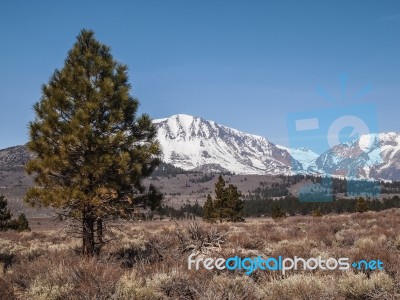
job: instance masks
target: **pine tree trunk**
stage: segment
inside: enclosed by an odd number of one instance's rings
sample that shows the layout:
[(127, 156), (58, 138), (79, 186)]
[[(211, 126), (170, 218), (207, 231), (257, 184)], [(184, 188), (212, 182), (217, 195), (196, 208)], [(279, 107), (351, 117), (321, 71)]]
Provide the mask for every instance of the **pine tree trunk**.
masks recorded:
[(97, 242), (100, 248), (102, 246), (103, 242), (103, 222), (101, 218), (97, 218), (96, 222), (96, 226)]
[(83, 242), (82, 240), (83, 244), (82, 243), (83, 248), (82, 251), (84, 256), (89, 256), (87, 257), (93, 256), (94, 252), (94, 221), (92, 217), (87, 215), (85, 213), (82, 221), (83, 225), (83, 236), (82, 234)]

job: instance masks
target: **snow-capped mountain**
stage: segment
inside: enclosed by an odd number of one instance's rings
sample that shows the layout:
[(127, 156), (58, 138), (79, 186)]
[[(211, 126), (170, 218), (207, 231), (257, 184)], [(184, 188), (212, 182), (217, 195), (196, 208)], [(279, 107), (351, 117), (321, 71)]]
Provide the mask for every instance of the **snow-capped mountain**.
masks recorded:
[(327, 151), (320, 156), (307, 148), (298, 148), (292, 149), (274, 144), (263, 137), (246, 133), (197, 117), (181, 114), (162, 119), (154, 120), (158, 130), (158, 139), (162, 147), (164, 161), (186, 170), (211, 171), (229, 171), (238, 174), (293, 174), (297, 173), (306, 174), (326, 174), (336, 176), (390, 180), (400, 180), (400, 134), (392, 132), (386, 133), (365, 135), (354, 141), (337, 145)]
[[(186, 170), (209, 171), (229, 171), (238, 174), (266, 174), (270, 175), (291, 174), (325, 174), (342, 177), (361, 178), (385, 180), (400, 180), (400, 133), (391, 132), (385, 133), (364, 135), (354, 141), (341, 144), (335, 146), (319, 156), (307, 148), (301, 148), (291, 149), (274, 144), (263, 137), (246, 133), (200, 118), (180, 114), (164, 119), (153, 120), (158, 129), (158, 138), (163, 151), (163, 161)], [(0, 150), (0, 172), (22, 172), (26, 163), (33, 157), (28, 151), (25, 145)]]
[(228, 171), (240, 174), (290, 174), (293, 166), (296, 170), (301, 168), (300, 163), (293, 159), (287, 150), (277, 146), (263, 137), (244, 133), (234, 129), (197, 117), (181, 114), (164, 119), (153, 120), (158, 128), (158, 139), (162, 147), (164, 161), (186, 170), (219, 171)]
[(388, 180), (400, 180), (400, 134), (392, 132), (387, 133), (364, 135), (354, 141), (341, 144), (335, 146), (324, 153), (320, 157), (316, 159), (315, 163), (318, 169), (323, 172), (328, 174), (358, 178), (370, 178)]
[(316, 170), (316, 166), (315, 161), (319, 156), (320, 155), (307, 148), (302, 147), (300, 148), (289, 148), (279, 145), (277, 145), (277, 147), (285, 150), (288, 151), (291, 156), (302, 165), (302, 170), (307, 171), (313, 172)]

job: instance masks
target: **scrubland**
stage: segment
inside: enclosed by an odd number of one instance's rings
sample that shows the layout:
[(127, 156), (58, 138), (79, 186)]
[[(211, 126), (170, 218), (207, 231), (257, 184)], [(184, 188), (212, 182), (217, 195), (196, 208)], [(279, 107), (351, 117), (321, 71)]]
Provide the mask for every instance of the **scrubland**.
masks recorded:
[[(249, 219), (242, 223), (221, 223), (209, 224), (197, 219), (195, 224), (190, 221), (149, 221), (123, 224), (109, 227), (108, 241), (99, 254), (90, 259), (80, 256), (80, 240), (62, 226), (46, 229), (33, 227), (31, 232), (0, 232), (0, 299), (203, 299), (396, 299), (400, 299), (400, 208), (385, 211), (315, 217), (291, 217), (276, 221), (269, 219)], [(379, 259), (384, 262), (384, 271), (346, 271), (338, 270), (290, 271), (284, 276), (278, 271), (267, 271), (257, 270), (248, 276), (243, 271), (213, 270), (188, 270), (187, 256), (194, 252), (214, 257), (247, 256), (282, 257), (347, 257), (352, 261), (363, 259)]]

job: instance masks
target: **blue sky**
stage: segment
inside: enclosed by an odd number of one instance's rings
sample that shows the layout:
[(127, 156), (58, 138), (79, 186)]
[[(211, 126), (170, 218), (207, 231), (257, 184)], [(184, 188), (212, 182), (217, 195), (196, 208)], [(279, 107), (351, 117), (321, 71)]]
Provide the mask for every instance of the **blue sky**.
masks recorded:
[[(250, 133), (262, 135), (274, 142), (289, 146), (291, 137), (288, 133), (288, 123), (296, 112), (314, 111), (321, 117), (332, 108), (343, 107), (344, 114), (348, 105), (361, 105), (375, 102), (377, 123), (380, 131), (400, 131), (399, 113), (400, 85), (400, 1), (395, 1), (172, 1), (59, 1), (17, 1), (0, 3), (0, 30), (1, 36), (0, 59), (0, 148), (24, 143), (28, 141), (27, 124), (33, 117), (32, 104), (40, 98), (40, 86), (49, 79), (55, 68), (60, 68), (79, 31), (83, 28), (94, 30), (98, 39), (111, 47), (115, 58), (129, 66), (133, 95), (141, 100), (141, 112), (147, 112), (155, 119), (179, 113), (184, 113), (202, 117)], [(369, 85), (371, 89), (366, 95), (353, 99), (356, 94)], [(347, 74), (347, 80), (343, 80), (343, 74)]]

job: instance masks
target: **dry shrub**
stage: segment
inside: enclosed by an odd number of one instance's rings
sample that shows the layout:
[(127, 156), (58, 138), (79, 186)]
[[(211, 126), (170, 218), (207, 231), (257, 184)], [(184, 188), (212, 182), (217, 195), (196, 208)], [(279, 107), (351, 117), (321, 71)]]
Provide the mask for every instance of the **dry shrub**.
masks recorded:
[(275, 256), (292, 257), (296, 256), (301, 257), (309, 257), (312, 249), (317, 247), (319, 246), (318, 242), (315, 241), (310, 239), (299, 239), (297, 240), (283, 240), (279, 242), (273, 247), (274, 249), (273, 255)]
[(241, 276), (215, 275), (212, 279), (208, 284), (208, 287), (205, 288), (200, 285), (203, 289), (196, 291), (200, 299), (209, 300), (219, 299), (230, 300), (261, 299), (258, 291), (255, 286), (255, 282), (249, 277), (245, 275)]
[(337, 293), (334, 287), (334, 278), (330, 276), (318, 276), (320, 277), (302, 274), (295, 274), (295, 275), (282, 279), (268, 281), (260, 284), (259, 287), (264, 299), (296, 300), (327, 299), (337, 299)]
[(13, 266), (12, 271), (8, 276), (14, 284), (15, 288), (21, 291), (27, 295), (28, 299), (65, 299), (64, 295), (68, 295), (68, 299), (110, 299), (115, 291), (115, 286), (123, 271), (119, 266), (111, 261), (103, 261), (96, 258), (88, 259), (83, 258), (72, 251), (66, 251), (57, 253), (49, 253), (46, 257), (42, 256), (30, 262), (25, 260), (18, 263)]
[(259, 238), (255, 238), (251, 236), (246, 236), (246, 238), (242, 240), (242, 242), (241, 246), (245, 249), (256, 250), (260, 250), (263, 248), (264, 242), (263, 240)]
[(302, 222), (298, 222), (297, 224), (293, 224), (288, 230), (288, 234), (284, 237), (286, 238), (290, 238), (294, 237), (299, 238), (303, 238), (305, 237), (308, 230), (308, 226), (306, 223)]
[(339, 281), (339, 288), (341, 293), (349, 299), (379, 299), (380, 295), (384, 294), (391, 291), (394, 287), (393, 280), (389, 276), (389, 275), (383, 272), (378, 272), (374, 273), (368, 278), (365, 273), (360, 273), (356, 274), (350, 271), (346, 276), (341, 277)]
[(3, 273), (8, 268), (15, 262), (15, 256), (14, 254), (10, 254), (8, 251), (4, 251), (4, 252), (0, 250), (0, 271)]
[(336, 241), (342, 246), (350, 246), (354, 245), (354, 243), (359, 235), (359, 231), (358, 233), (357, 230), (353, 229), (344, 229), (336, 233), (335, 238), (336, 236)]
[(116, 258), (120, 262), (122, 267), (131, 268), (137, 264), (149, 264), (158, 262), (162, 261), (162, 256), (154, 244), (147, 242), (143, 245), (139, 246), (132, 245), (123, 247), (119, 249), (111, 255)]
[[(394, 251), (387, 243), (383, 242), (385, 240), (381, 237), (361, 238), (357, 240), (354, 247), (348, 251), (348, 256), (352, 261), (367, 260), (379, 260), (383, 262), (385, 272), (394, 278), (398, 278), (400, 270), (399, 269), (400, 263), (398, 260), (399, 255), (398, 251)], [(372, 271), (366, 271), (368, 273)]]
[[(378, 242), (371, 239), (373, 238), (368, 237), (366, 238), (361, 238), (355, 241), (355, 247), (360, 248), (358, 249), (368, 250), (376, 247), (377, 243)], [(380, 247), (381, 247), (381, 245), (377, 245)]]
[(308, 238), (312, 238), (312, 239), (320, 241), (323, 244), (327, 246), (332, 246), (332, 245), (335, 240), (335, 233), (339, 231), (340, 231), (340, 227), (338, 226), (333, 222), (327, 220), (327, 216), (322, 218), (315, 221), (310, 224), (310, 228), (308, 230)]
[[(16, 287), (21, 290), (29, 290), (30, 286), (36, 279), (43, 278), (42, 276), (47, 273), (56, 268), (61, 264), (72, 266), (78, 264), (79, 260), (75, 256), (74, 252), (64, 252), (60, 253), (49, 253), (48, 255), (39, 257), (33, 260), (29, 260), (27, 257), (23, 257), (16, 263), (12, 267), (12, 272), (8, 275), (14, 283)], [(66, 276), (71, 274), (65, 274)]]
[(124, 272), (118, 265), (111, 262), (101, 261), (95, 258), (91, 259), (81, 259), (79, 265), (72, 267), (73, 273), (74, 291), (68, 296), (72, 299), (110, 299), (114, 295), (117, 282)]
[(278, 242), (285, 238), (287, 238), (289, 235), (289, 229), (285, 227), (276, 226), (275, 224), (275, 226), (269, 229), (266, 229), (268, 233), (266, 237), (267, 240), (271, 242)]
[(226, 232), (220, 232), (217, 226), (205, 226), (193, 221), (187, 228), (186, 232), (183, 232), (177, 225), (176, 230), (176, 235), (179, 241), (182, 253), (186, 253), (186, 252), (198, 254), (210, 254), (215, 252), (219, 252), (222, 250), (222, 246), (226, 241)]
[(361, 238), (355, 241), (354, 247), (349, 251), (356, 260), (365, 259), (365, 260), (378, 259), (378, 258), (382, 260), (384, 259), (383, 254), (384, 254), (387, 247), (380, 240), (379, 242), (379, 237), (375, 238), (374, 241), (371, 237), (367, 237), (365, 238)]
[[(18, 234), (21, 236), (21, 240), (5, 239), (0, 239), (0, 262), (5, 263), (6, 267), (8, 267), (17, 260), (26, 258), (30, 261), (34, 260), (42, 255), (46, 255), (50, 252), (54, 252), (71, 249), (77, 247), (76, 241), (65, 242), (58, 244), (51, 241), (54, 238), (48, 237), (47, 241), (46, 239), (41, 240), (36, 237), (47, 237), (41, 233), (37, 234), (29, 232), (23, 232)], [(16, 236), (12, 236), (13, 238)]]
[(27, 249), (26, 245), (23, 245), (21, 242), (17, 242), (12, 240), (4, 239), (0, 239), (0, 255), (15, 255)]
[(115, 295), (116, 299), (127, 300), (142, 299), (144, 300), (157, 299), (161, 298), (161, 293), (156, 291), (153, 285), (150, 284), (146, 285), (147, 283), (145, 279), (141, 276), (135, 270), (131, 272), (124, 274), (119, 280), (116, 286), (116, 290)]
[(0, 274), (0, 300), (14, 300), (15, 298), (15, 297), (12, 285), (10, 282), (5, 279), (4, 280)]
[(195, 299), (195, 293), (196, 295), (194, 284), (187, 274), (180, 273), (176, 272), (173, 272), (167, 275), (169, 276), (157, 277), (153, 280), (157, 286), (158, 290), (166, 297), (173, 299)]
[(74, 285), (71, 276), (71, 270), (62, 263), (48, 270), (48, 272), (38, 275), (33, 281), (30, 285), (27, 293), (29, 298), (33, 300), (54, 300), (66, 298), (74, 288)]
[(115, 299), (150, 299), (195, 299), (195, 289), (193, 280), (189, 278), (188, 274), (184, 274), (174, 270), (174, 271), (167, 273), (157, 273), (150, 277), (146, 277), (142, 275), (134, 269), (132, 272), (124, 274), (116, 284)]
[[(240, 223), (220, 223), (215, 225), (218, 229), (218, 231), (223, 232), (227, 232), (233, 230), (230, 228), (235, 227), (236, 227), (236, 225), (240, 226), (243, 226), (244, 224), (245, 223), (238, 224)], [(231, 225), (234, 224), (235, 224), (235, 225)]]

